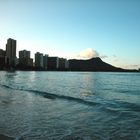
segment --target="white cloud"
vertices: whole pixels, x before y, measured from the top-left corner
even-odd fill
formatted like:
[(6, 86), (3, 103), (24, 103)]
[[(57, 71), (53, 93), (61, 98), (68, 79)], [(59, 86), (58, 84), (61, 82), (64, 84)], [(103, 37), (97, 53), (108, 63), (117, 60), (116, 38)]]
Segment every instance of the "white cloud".
[(95, 57), (99, 57), (99, 53), (91, 48), (88, 48), (80, 52), (77, 56), (78, 59), (89, 59)]
[(106, 55), (99, 54), (97, 51), (91, 48), (86, 48), (85, 50), (81, 51), (81, 52), (74, 55), (70, 55), (70, 56), (66, 58), (71, 59), (89, 59), (97, 57), (100, 57), (101, 59), (105, 59), (109, 57)]

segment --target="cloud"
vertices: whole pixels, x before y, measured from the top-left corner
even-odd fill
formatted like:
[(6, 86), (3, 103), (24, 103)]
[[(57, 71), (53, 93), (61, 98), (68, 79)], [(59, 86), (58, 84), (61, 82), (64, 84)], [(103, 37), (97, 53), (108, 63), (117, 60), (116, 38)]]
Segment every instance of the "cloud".
[(66, 58), (71, 59), (89, 59), (97, 57), (101, 57), (99, 58), (104, 59), (108, 58), (108, 56), (103, 54), (99, 54), (98, 51), (97, 51), (92, 48), (87, 48), (77, 54), (71, 55), (68, 57)]
[(77, 58), (82, 59), (89, 59), (95, 57), (99, 57), (99, 53), (91, 48), (88, 48), (80, 52), (77, 56)]

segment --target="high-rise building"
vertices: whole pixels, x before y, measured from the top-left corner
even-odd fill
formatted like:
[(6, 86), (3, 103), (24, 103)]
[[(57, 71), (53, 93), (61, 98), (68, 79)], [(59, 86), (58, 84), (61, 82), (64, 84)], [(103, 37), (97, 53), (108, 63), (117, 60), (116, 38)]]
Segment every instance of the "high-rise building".
[(20, 51), (19, 52), (19, 58), (30, 58), (30, 51), (24, 50)]
[(66, 58), (65, 65), (65, 69), (67, 69), (68, 71), (69, 67), (69, 62)]
[(33, 65), (33, 59), (30, 58), (30, 51), (24, 50), (20, 51), (19, 52), (19, 65), (21, 68), (32, 67)]
[(10, 38), (7, 40), (6, 49), (7, 63), (9, 66), (13, 66), (13, 68), (16, 64), (16, 40)]
[(0, 57), (4, 57), (6, 54), (6, 52), (4, 50), (0, 49)]
[(68, 68), (68, 60), (64, 58), (59, 58), (59, 70), (67, 70)]
[(58, 70), (59, 68), (59, 58), (57, 57), (48, 57), (48, 69), (51, 70)]
[(43, 58), (43, 66), (46, 70), (48, 67), (48, 55), (44, 55)]
[(43, 68), (43, 54), (38, 52), (36, 53), (35, 54), (35, 67)]
[(6, 52), (4, 50), (0, 49), (0, 69), (3, 69), (6, 64), (6, 55), (5, 57)]

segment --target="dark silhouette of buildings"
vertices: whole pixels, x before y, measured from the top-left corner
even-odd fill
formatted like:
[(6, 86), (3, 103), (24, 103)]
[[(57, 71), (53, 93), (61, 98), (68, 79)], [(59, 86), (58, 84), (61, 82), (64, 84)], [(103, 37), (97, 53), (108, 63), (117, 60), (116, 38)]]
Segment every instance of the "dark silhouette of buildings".
[(19, 50), (19, 54), (18, 67), (20, 69), (31, 69), (33, 66), (33, 59), (30, 58), (30, 51), (24, 50), (20, 51)]
[(6, 51), (5, 51), (1, 49), (0, 50), (0, 56), (2, 57), (6, 56)]
[(67, 59), (63, 58), (59, 58), (59, 70), (68, 70), (69, 66), (69, 61)]
[(0, 69), (4, 69), (3, 68), (6, 64), (6, 51), (5, 51), (1, 49), (0, 50)]
[(20, 51), (19, 52), (19, 58), (30, 58), (30, 51), (24, 50)]
[(11, 67), (15, 67), (16, 65), (16, 40), (9, 38), (7, 41), (6, 47), (6, 51), (7, 63), (6, 61), (7, 65), (9, 65)]
[(39, 52), (35, 53), (35, 67), (38, 69), (42, 69), (43, 67), (43, 54)]
[(57, 57), (48, 57), (48, 70), (58, 70), (59, 68), (59, 58)]
[(7, 41), (6, 47), (6, 51), (1, 49), (0, 50), (0, 69), (3, 70), (3, 69), (8, 70), (12, 68), (12, 69), (25, 70), (56, 70), (63, 71), (67, 70), (74, 71), (105, 71), (124, 72), (136, 72), (140, 71), (140, 69), (138, 70), (128, 70), (115, 67), (102, 61), (99, 57), (86, 60), (80, 60), (74, 59), (68, 60), (64, 58), (54, 57), (48, 57), (48, 55), (42, 55), (44, 54), (39, 52), (35, 53), (35, 62), (33, 66), (33, 60), (34, 59), (30, 58), (30, 51), (24, 50), (19, 51), (19, 59), (16, 58), (16, 40), (9, 38)]
[(43, 58), (43, 67), (46, 71), (48, 68), (48, 55), (44, 55)]

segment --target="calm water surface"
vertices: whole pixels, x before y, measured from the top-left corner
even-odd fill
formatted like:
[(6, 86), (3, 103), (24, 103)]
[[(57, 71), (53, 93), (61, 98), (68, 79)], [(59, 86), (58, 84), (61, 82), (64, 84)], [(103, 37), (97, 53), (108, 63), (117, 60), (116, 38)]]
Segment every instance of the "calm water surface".
[(140, 73), (119, 73), (87, 72), (12, 72), (7, 72), (1, 71), (0, 74), (0, 134), (4, 134), (13, 137), (17, 140), (23, 139), (26, 140), (95, 140), (140, 140)]

